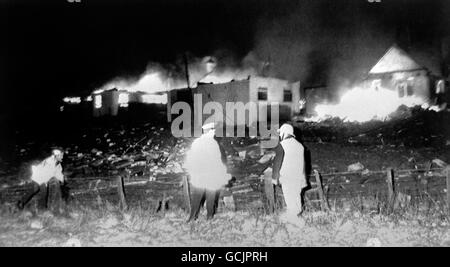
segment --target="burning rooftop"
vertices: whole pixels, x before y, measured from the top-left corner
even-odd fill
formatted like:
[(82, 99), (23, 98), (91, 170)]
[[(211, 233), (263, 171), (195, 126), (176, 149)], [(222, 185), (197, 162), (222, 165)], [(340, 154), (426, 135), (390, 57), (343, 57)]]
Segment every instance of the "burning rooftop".
[(445, 80), (441, 77), (432, 73), (424, 66), (420, 65), (409, 55), (395, 44), (394, 46), (390, 47), (377, 63), (372, 67), (363, 81), (358, 82), (351, 86), (347, 86), (340, 88), (342, 92), (338, 103), (320, 103), (316, 105), (314, 117), (310, 120), (316, 121), (331, 117), (338, 117), (346, 121), (361, 122), (372, 120), (383, 120), (388, 119), (390, 114), (394, 112), (401, 106), (411, 107), (416, 106), (420, 106), (437, 110), (445, 108), (440, 102), (439, 98), (445, 98), (448, 90), (445, 86)]

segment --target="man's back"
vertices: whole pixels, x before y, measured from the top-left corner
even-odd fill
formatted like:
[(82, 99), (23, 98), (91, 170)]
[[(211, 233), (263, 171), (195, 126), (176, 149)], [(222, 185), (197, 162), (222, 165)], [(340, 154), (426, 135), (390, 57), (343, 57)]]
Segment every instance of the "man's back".
[(280, 171), (280, 182), (283, 183), (283, 180), (290, 179), (302, 180), (306, 184), (305, 172), (304, 149), (303, 145), (294, 138), (288, 138), (280, 142), (280, 143), (284, 151), (284, 156)]
[(186, 159), (184, 166), (188, 171), (190, 175), (190, 181), (195, 186), (216, 190), (227, 183), (230, 177), (227, 173), (226, 167), (222, 161), (222, 156), (219, 145), (213, 137), (201, 136), (192, 143), (191, 149), (187, 152)]

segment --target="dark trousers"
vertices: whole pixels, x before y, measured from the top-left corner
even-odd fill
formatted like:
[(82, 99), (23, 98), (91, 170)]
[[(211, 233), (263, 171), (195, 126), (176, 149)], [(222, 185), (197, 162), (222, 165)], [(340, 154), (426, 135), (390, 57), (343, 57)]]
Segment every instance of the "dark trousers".
[(218, 201), (220, 192), (219, 190), (208, 190), (204, 188), (198, 188), (191, 185), (191, 208), (190, 215), (188, 221), (195, 220), (197, 219), (201, 208), (206, 200), (207, 215), (207, 219), (212, 219), (216, 211), (218, 205)]
[(23, 209), (28, 202), (36, 195), (40, 192), (41, 196), (38, 202), (38, 208), (43, 209), (48, 209), (49, 189), (50, 185), (52, 188), (53, 194), (57, 193), (58, 208), (60, 207), (61, 203), (60, 199), (62, 198), (61, 185), (58, 181), (50, 181), (49, 184), (45, 183), (41, 185), (35, 182), (32, 183), (32, 186), (19, 201), (18, 206), (19, 209)]

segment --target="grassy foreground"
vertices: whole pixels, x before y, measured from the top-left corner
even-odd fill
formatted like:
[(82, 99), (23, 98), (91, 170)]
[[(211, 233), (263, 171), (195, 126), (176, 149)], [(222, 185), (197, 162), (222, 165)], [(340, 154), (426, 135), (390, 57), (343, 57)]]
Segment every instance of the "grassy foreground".
[(123, 212), (107, 202), (98, 207), (84, 207), (72, 204), (64, 215), (56, 216), (50, 212), (33, 213), (29, 211), (15, 212), (3, 209), (0, 218), (0, 246), (155, 246), (315, 246), (367, 246), (371, 247), (386, 246), (450, 246), (450, 224), (447, 216), (443, 216), (439, 210), (429, 210), (425, 213), (412, 210), (390, 215), (363, 213), (359, 211), (305, 211), (302, 218), (292, 224), (281, 220), (279, 214), (268, 215), (255, 211), (240, 211), (236, 212), (226, 211), (219, 212), (213, 220), (206, 222), (204, 209), (197, 222), (185, 223), (187, 215), (183, 210), (171, 210), (164, 213), (156, 213), (143, 207), (135, 207)]

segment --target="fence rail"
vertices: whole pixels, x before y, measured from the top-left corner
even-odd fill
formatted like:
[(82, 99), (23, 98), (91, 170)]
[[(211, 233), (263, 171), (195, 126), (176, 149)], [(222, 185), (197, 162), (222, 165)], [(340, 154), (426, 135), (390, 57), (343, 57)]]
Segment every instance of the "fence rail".
[[(321, 173), (314, 171), (312, 175), (308, 175), (310, 186), (306, 192), (312, 194), (317, 193), (317, 198), (322, 209), (329, 210), (329, 199), (333, 199), (360, 196), (386, 195), (388, 207), (393, 208), (396, 197), (399, 193), (405, 193), (412, 197), (417, 197), (427, 195), (441, 196), (445, 197), (450, 215), (450, 167), (444, 168), (412, 169), (391, 169), (374, 171)], [(120, 204), (123, 208), (127, 208), (127, 192), (139, 192), (131, 188), (145, 186), (154, 188), (153, 192), (160, 190), (179, 189), (186, 206), (189, 207), (189, 185), (186, 180), (186, 175), (167, 177), (162, 176), (156, 180), (140, 177), (133, 178), (118, 175), (103, 177), (88, 177), (69, 179), (67, 184), (73, 197), (89, 193), (98, 193), (115, 189)], [(276, 193), (271, 183), (271, 179), (263, 175), (258, 178), (250, 178), (231, 187), (231, 192), (236, 195), (250, 194), (254, 189), (254, 184), (258, 184), (261, 198), (269, 202), (269, 209), (273, 210), (274, 201)], [(21, 195), (27, 189), (28, 183), (22, 184), (5, 185), (0, 188), (0, 200), (4, 202), (13, 201)]]

